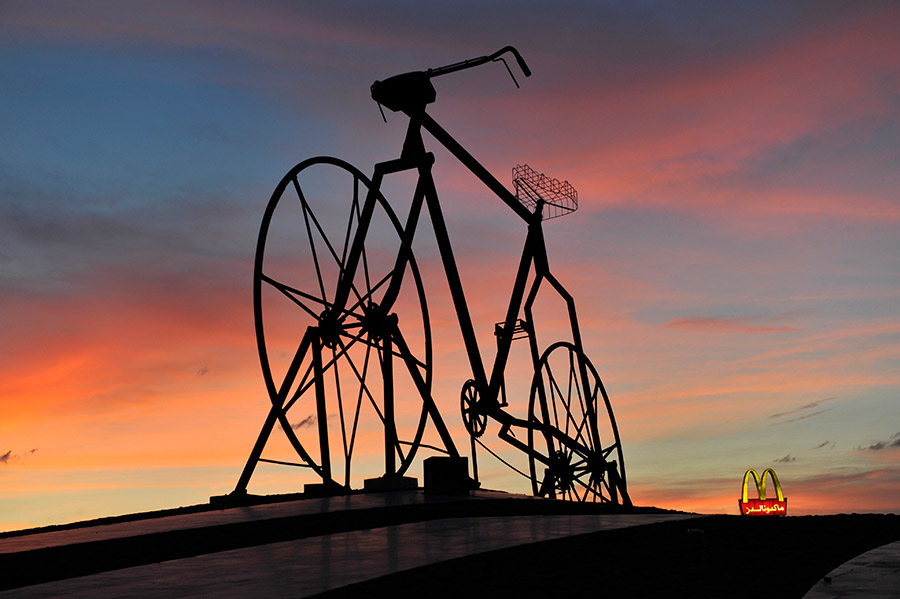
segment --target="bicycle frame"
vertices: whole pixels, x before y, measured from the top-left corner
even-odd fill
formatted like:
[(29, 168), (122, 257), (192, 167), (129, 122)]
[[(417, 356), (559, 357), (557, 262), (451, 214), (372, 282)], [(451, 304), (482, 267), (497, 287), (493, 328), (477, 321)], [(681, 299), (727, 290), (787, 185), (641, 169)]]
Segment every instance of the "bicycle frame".
[[(339, 314), (346, 305), (378, 191), (386, 175), (414, 169), (418, 171), (418, 179), (393, 273), (380, 308), (386, 314), (399, 292), (423, 205), (427, 206), (476, 387), (481, 397), (477, 409), (501, 424), (500, 438), (541, 462), (549, 465), (549, 459), (510, 434), (511, 427), (536, 429), (584, 457), (589, 453), (589, 449), (554, 427), (516, 417), (506, 412), (498, 398), (502, 391), (505, 370), (519, 313), (524, 307), (533, 364), (538, 365), (540, 353), (532, 326), (532, 306), (542, 283), (545, 279), (566, 302), (575, 347), (579, 353), (584, 353), (573, 298), (550, 272), (542, 227), (541, 202), (532, 213), (427, 113), (422, 106), (401, 109), (410, 118), (401, 158), (376, 164), (372, 179), (373, 187), (366, 199), (354, 241), (335, 298), (335, 315)], [(435, 156), (425, 150), (422, 128), (431, 135), (527, 224), (528, 232), (505, 319), (498, 336), (498, 349), (489, 379), (480, 354), (474, 328), (431, 171)], [(450, 455), (459, 455), (437, 411), (433, 398), (423, 396)], [(596, 412), (592, 408), (587, 416), (593, 439), (599, 438)], [(579, 363), (584, 396), (589, 395), (585, 365)], [(532, 266), (536, 274), (526, 299), (525, 293)], [(388, 474), (393, 474), (393, 464), (387, 463)], [(542, 406), (546, 411), (546, 399), (541, 397)], [(385, 413), (392, 413), (392, 407), (385, 406)], [(387, 446), (397, 439), (386, 439)]]

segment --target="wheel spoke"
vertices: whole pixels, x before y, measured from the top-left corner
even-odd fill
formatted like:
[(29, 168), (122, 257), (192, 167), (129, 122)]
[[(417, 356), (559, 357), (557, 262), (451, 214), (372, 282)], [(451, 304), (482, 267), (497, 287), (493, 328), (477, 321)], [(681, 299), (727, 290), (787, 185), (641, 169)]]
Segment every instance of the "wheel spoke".
[(574, 439), (589, 449), (593, 449), (590, 439), (584, 439), (584, 430), (587, 424), (586, 418), (583, 418), (580, 425), (575, 422), (574, 418), (571, 417), (571, 412), (569, 412), (569, 419), (576, 427), (575, 432)]
[(597, 495), (593, 473), (588, 472), (588, 480), (586, 484), (580, 477), (574, 479), (573, 484), (574, 489), (576, 484), (583, 489), (583, 494), (580, 500), (585, 501), (590, 493), (592, 495)]
[[(314, 225), (339, 270), (339, 279), (344, 279), (345, 273), (347, 245), (346, 240), (342, 258), (339, 257), (327, 234), (316, 216), (311, 210), (303, 194), (298, 182), (294, 178), (294, 183), (304, 209), (304, 215), (311, 248), (316, 265), (318, 278), (324, 299), (326, 296), (321, 275), (319, 270), (317, 254), (313, 240), (310, 222)], [(351, 290), (361, 303), (361, 295), (355, 283), (351, 280), (350, 285)], [(368, 270), (366, 265), (365, 248), (364, 246), (362, 255), (366, 274), (367, 288), (368, 286)], [(347, 235), (349, 236), (352, 223), (348, 223)]]
[[(571, 411), (571, 400), (567, 400), (551, 370), (548, 365), (547, 371), (554, 417), (554, 423), (556, 430), (560, 432), (568, 438), (572, 439), (574, 437), (570, 433), (570, 423), (575, 429), (574, 439), (587, 446), (590, 444), (584, 440), (583, 432), (585, 422), (584, 418), (581, 424), (575, 421)], [(565, 423), (564, 430), (560, 429), (559, 419), (557, 406), (555, 400), (558, 396), (565, 409), (565, 413), (564, 417)], [(568, 388), (571, 390), (571, 383)], [(569, 372), (571, 374), (571, 368)]]
[[(286, 412), (315, 382), (312, 376), (313, 367), (311, 363), (305, 372), (297, 389), (285, 409)], [(347, 352), (356, 342), (359, 339), (352, 336), (353, 342), (346, 346), (342, 346), (342, 351), (338, 354), (330, 361), (324, 364), (322, 368), (323, 372), (327, 371), (333, 365), (337, 363), (337, 360), (344, 356)]]
[[(312, 241), (312, 233), (309, 226), (310, 220), (315, 227), (339, 270), (340, 277), (343, 278), (345, 271), (345, 260), (339, 257), (336, 252), (333, 245), (318, 219), (309, 207), (308, 203), (303, 195), (298, 183), (295, 178), (294, 182), (304, 208), (304, 216), (313, 252), (314, 258), (316, 257), (315, 247)], [(351, 282), (351, 287), (356, 295), (359, 295), (354, 285)], [(325, 297), (324, 292), (323, 288), (323, 297)], [(348, 225), (348, 234), (349, 232), (349, 223)]]
[(315, 312), (299, 300), (302, 298), (314, 302), (323, 306), (328, 306), (327, 302), (319, 298), (279, 282), (264, 274), (260, 274), (260, 279), (275, 288), (309, 314), (314, 318), (318, 318), (318, 313)]
[(572, 417), (572, 423), (576, 428), (577, 433), (575, 436), (582, 444), (590, 449), (593, 449), (593, 444), (589, 432), (586, 440), (584, 436), (584, 429), (588, 422), (588, 412), (582, 394), (582, 386), (580, 378), (579, 365), (576, 361), (574, 352), (570, 352), (569, 355), (570, 382), (569, 380), (570, 392), (567, 403), (567, 412), (571, 418), (572, 412), (572, 403), (571, 399), (573, 387), (578, 400), (578, 407), (581, 409), (577, 412), (582, 415), (581, 423), (576, 422)]
[[(568, 383), (567, 381), (568, 391), (564, 400), (566, 404), (566, 410), (568, 418), (572, 419), (572, 407), (571, 403), (573, 382), (576, 387), (578, 386), (576, 377), (576, 373), (574, 361), (574, 354), (570, 352), (568, 355), (569, 360), (568, 373)], [(577, 424), (572, 420), (572, 424), (577, 428)], [(566, 431), (568, 435), (568, 423), (567, 421)]]
[[(593, 448), (590, 439), (585, 440), (584, 435), (584, 429), (587, 423), (587, 417), (584, 404), (581, 395), (581, 387), (574, 361), (574, 353), (569, 353), (570, 360), (569, 377), (569, 394), (566, 398), (566, 411), (568, 419), (575, 429), (574, 439), (586, 447)], [(575, 389), (575, 393), (578, 397), (580, 410), (578, 413), (582, 415), (581, 423), (576, 421), (573, 415), (571, 394), (573, 387)], [(567, 423), (567, 433), (568, 431), (568, 421)]]
[(601, 455), (605, 461), (608, 456), (615, 450), (616, 450), (618, 446), (614, 444), (605, 449), (601, 450)]
[[(348, 462), (352, 454), (359, 422), (360, 413), (363, 402), (363, 395), (368, 391), (364, 384), (360, 384), (357, 396), (355, 411), (350, 443), (350, 449), (348, 455)], [(366, 351), (363, 365), (362, 374), (358, 377), (360, 381), (364, 381), (368, 371), (369, 362), (371, 351), (371, 346), (366, 343)], [(343, 345), (340, 339), (338, 342)]]
[(588, 446), (592, 450), (600, 446), (600, 434), (597, 430), (596, 423), (597, 413), (596, 409), (597, 403), (597, 381), (593, 382), (594, 388), (594, 392), (588, 395), (584, 395), (588, 390), (587, 385), (592, 384), (583, 380), (578, 386), (578, 402), (581, 409), (581, 413), (584, 414), (584, 423), (588, 426), (587, 441)]
[[(354, 335), (342, 332), (343, 337), (349, 338), (366, 345), (377, 348), (380, 345), (376, 342), (360, 335)], [(407, 356), (396, 349), (392, 349), (391, 352), (392, 356), (406, 359), (407, 357), (413, 361), (417, 366), (423, 369), (429, 368), (426, 364), (412, 355)]]
[[(384, 424), (384, 417), (374, 397), (370, 391), (365, 381), (365, 374), (361, 374), (360, 372), (352, 361), (348, 360), (350, 366), (361, 386), (361, 394), (363, 391), (375, 410), (382, 424)], [(369, 348), (373, 347), (377, 347), (377, 345), (372, 345), (365, 343)], [(366, 365), (368, 362), (368, 348), (367, 352)]]
[(298, 197), (300, 201), (309, 243), (319, 286), (323, 303), (327, 302), (327, 296), (325, 290), (314, 239), (310, 225), (310, 212), (308, 204), (296, 177), (294, 177), (292, 181)]
[(554, 428), (558, 431), (560, 430), (559, 425), (559, 416), (557, 410), (556, 400), (555, 399), (557, 394), (562, 396), (562, 393), (548, 364), (547, 371), (550, 395), (549, 400), (552, 406), (553, 412)]

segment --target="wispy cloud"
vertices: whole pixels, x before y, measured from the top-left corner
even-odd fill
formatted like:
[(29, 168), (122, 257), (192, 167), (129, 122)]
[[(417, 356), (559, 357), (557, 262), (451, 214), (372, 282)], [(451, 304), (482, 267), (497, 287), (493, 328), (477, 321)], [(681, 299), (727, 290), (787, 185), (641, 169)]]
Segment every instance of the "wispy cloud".
[(877, 441), (865, 447), (861, 446), (857, 449), (868, 451), (877, 451), (900, 448), (900, 432), (895, 434), (888, 440)]
[(790, 455), (792, 454), (787, 454), (781, 458), (773, 460), (776, 463), (781, 463), (785, 464), (790, 463), (797, 461), (797, 457)]
[(769, 416), (770, 419), (775, 419), (795, 414), (811, 409), (815, 408), (820, 405), (821, 401), (817, 401), (815, 402), (811, 402), (796, 408), (789, 410), (781, 412), (776, 413)]
[(833, 441), (826, 441), (812, 448), (814, 450), (825, 448), (833, 449), (835, 446), (835, 442)]
[[(768, 418), (770, 420), (781, 420), (775, 424), (781, 424), (794, 422), (814, 417), (826, 412), (831, 408), (816, 409), (824, 403), (833, 400), (833, 396), (825, 399), (807, 403), (796, 408), (771, 414)], [(827, 442), (820, 446), (827, 445)]]
[(317, 420), (315, 414), (311, 414), (299, 422), (290, 426), (295, 430), (299, 430), (300, 429), (309, 427), (315, 424), (316, 420)]
[(30, 456), (34, 454), (38, 449), (32, 449), (22, 454), (13, 454), (12, 450), (8, 450), (5, 454), (0, 455), (0, 464), (6, 465), (11, 462), (19, 460)]

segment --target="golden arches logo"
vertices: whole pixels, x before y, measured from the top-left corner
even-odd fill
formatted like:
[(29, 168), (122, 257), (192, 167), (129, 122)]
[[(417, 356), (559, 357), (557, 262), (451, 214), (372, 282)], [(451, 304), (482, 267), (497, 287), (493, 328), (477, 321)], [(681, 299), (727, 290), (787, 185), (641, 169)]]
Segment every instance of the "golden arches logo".
[[(742, 515), (785, 515), (787, 501), (783, 494), (782, 488), (775, 472), (770, 468), (765, 468), (761, 478), (753, 468), (747, 470), (743, 478), (742, 494), (738, 504)], [(776, 493), (776, 499), (767, 499), (766, 492), (766, 476), (771, 476)], [(758, 496), (755, 500), (748, 497), (748, 490), (751, 474), (757, 489)]]

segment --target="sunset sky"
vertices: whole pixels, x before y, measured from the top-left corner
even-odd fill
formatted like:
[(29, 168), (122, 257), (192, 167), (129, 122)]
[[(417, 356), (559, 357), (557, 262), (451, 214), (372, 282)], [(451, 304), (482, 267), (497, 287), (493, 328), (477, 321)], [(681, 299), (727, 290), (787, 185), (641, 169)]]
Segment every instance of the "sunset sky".
[[(338, 156), (370, 174), (376, 162), (398, 157), (406, 121), (388, 110), (386, 124), (368, 92), (372, 81), (491, 53), (508, 44), (518, 48), (534, 73), (516, 88), (501, 64), (492, 64), (435, 80), (438, 98), (429, 113), (510, 187), (509, 169), (523, 162), (578, 189), (579, 211), (544, 223), (551, 267), (576, 299), (586, 350), (610, 393), (623, 444), (631, 495), (636, 504), (714, 513), (734, 513), (744, 470), (775, 468), (793, 513), (900, 512), (900, 5), (895, 2), (774, 1), (770, 2), (430, 2), (46, 1), (2, 0), (0, 12), (0, 531), (196, 503), (233, 489), (269, 406), (255, 346), (251, 290), (255, 244), (264, 208), (278, 181), (293, 165), (313, 155)], [(493, 323), (501, 321), (525, 232), (522, 222), (433, 144), (436, 178), (483, 352), (493, 347)], [(414, 249), (427, 287), (432, 320), (436, 401), (461, 451), (470, 447), (459, 416), (459, 389), (470, 377), (433, 242), (423, 234)], [(262, 464), (249, 487), (255, 493), (298, 491), (309, 475), (294, 469)], [(480, 474), (485, 487), (525, 493), (528, 481), (479, 451)], [(361, 451), (379, 459), (378, 430), (367, 430)], [(515, 461), (492, 425), (485, 443)], [(530, 379), (528, 363), (510, 364), (511, 378)], [(389, 199), (404, 215), (410, 196)], [(270, 457), (289, 459), (275, 439)], [(509, 400), (526, 410), (527, 396)]]

